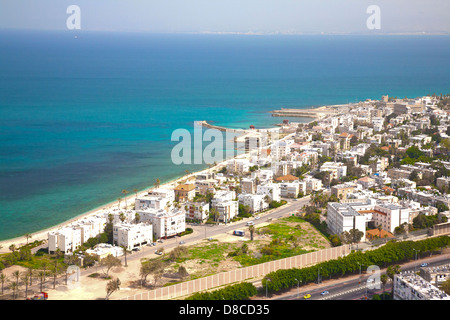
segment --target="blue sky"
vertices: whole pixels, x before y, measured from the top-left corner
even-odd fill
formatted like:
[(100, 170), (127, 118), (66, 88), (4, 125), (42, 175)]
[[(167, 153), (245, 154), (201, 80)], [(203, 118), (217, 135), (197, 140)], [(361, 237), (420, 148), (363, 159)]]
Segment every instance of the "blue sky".
[[(412, 33), (422, 32), (431, 33), (450, 33), (450, 0), (327, 0), (156, 0), (0, 0), (0, 29), (35, 29), (62, 30), (66, 29), (66, 21), (69, 15), (65, 12), (69, 5), (78, 5), (81, 10), (81, 30), (156, 32), (246, 32), (271, 33), (275, 32), (288, 33)], [(381, 29), (374, 31), (366, 28), (366, 21), (370, 15), (365, 11), (369, 5), (378, 5), (381, 10)]]

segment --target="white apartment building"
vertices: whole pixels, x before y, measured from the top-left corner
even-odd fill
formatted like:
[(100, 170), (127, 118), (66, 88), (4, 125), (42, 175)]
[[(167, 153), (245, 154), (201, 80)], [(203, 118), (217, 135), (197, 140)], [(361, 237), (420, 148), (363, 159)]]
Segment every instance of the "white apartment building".
[(153, 238), (157, 239), (170, 237), (185, 231), (185, 224), (186, 214), (184, 210), (173, 210), (168, 212), (162, 209), (157, 210), (155, 209), (149, 209), (138, 212), (142, 220), (140, 221), (150, 223), (153, 227)]
[(175, 191), (171, 189), (162, 188), (159, 188), (151, 190), (148, 194), (150, 194), (149, 195), (167, 199), (168, 202), (172, 202), (175, 201)]
[(81, 229), (72, 227), (67, 227), (48, 233), (48, 249), (49, 253), (54, 253), (58, 249), (66, 254), (72, 252), (78, 248), (82, 244), (81, 237)]
[(290, 198), (297, 198), (299, 193), (300, 187), (299, 183), (297, 182), (293, 182), (289, 183), (280, 183), (280, 187), (281, 197)]
[(308, 176), (309, 177), (305, 177), (305, 179), (300, 182), (304, 184), (304, 190), (299, 190), (301, 191), (305, 194), (309, 194), (314, 191), (318, 191), (322, 189), (322, 181), (319, 179), (318, 179)]
[(159, 209), (164, 209), (169, 206), (173, 203), (167, 198), (165, 198), (153, 195), (147, 194), (148, 195), (141, 196), (135, 199), (135, 210), (145, 210), (146, 208)]
[(265, 201), (265, 197), (264, 195), (256, 194), (243, 194), (245, 193), (238, 195), (239, 201), (239, 203), (249, 207), (251, 213), (254, 213), (262, 211), (268, 208), (269, 204)]
[(151, 224), (143, 223), (137, 224), (118, 224), (114, 225), (113, 230), (113, 241), (115, 245), (121, 247), (125, 247), (129, 250), (143, 245), (149, 243), (154, 242), (152, 237), (153, 233), (153, 229)]
[(204, 179), (200, 180), (196, 180), (195, 183), (195, 189), (196, 193), (202, 195), (206, 195), (208, 192), (213, 193), (215, 192), (215, 188), (217, 184), (217, 181), (213, 179)]
[(279, 184), (270, 182), (266, 184), (257, 186), (257, 194), (261, 194), (265, 196), (267, 195), (270, 199), (271, 201), (275, 201), (279, 202), (281, 199), (281, 191), (280, 186)]
[(404, 272), (394, 276), (393, 291), (394, 294), (393, 299), (396, 300), (450, 300), (450, 296), (446, 294), (446, 293), (413, 272)]
[(364, 241), (365, 239), (366, 217), (362, 214), (359, 213), (349, 205), (345, 203), (328, 203), (327, 212), (327, 224), (332, 234), (337, 234), (339, 235), (352, 229), (357, 229), (363, 232), (364, 234), (361, 240)]
[(185, 204), (186, 214), (186, 219), (189, 219), (204, 222), (208, 219), (209, 215), (209, 210), (210, 208), (209, 203), (205, 202), (188, 202)]
[(258, 178), (261, 183), (263, 183), (267, 181), (271, 181), (273, 178), (273, 171), (271, 170), (261, 169), (251, 173), (251, 177), (255, 179)]
[(234, 200), (236, 197), (235, 191), (218, 191), (215, 195), (211, 202), (211, 207), (217, 210), (219, 214), (219, 220), (227, 222), (234, 218), (238, 213), (238, 201)]
[(379, 203), (378, 205), (374, 199), (370, 199), (366, 202), (336, 203), (328, 203), (327, 218), (327, 223), (330, 230), (335, 234), (340, 234), (345, 231), (348, 231), (357, 225), (357, 229), (365, 233), (366, 227), (370, 222), (375, 227), (381, 226), (382, 229), (391, 233), (394, 233), (394, 229), (404, 223), (409, 223), (410, 209), (391, 203)]
[(325, 162), (320, 168), (320, 172), (322, 172), (327, 171), (331, 173), (331, 179), (339, 179), (342, 177), (346, 176), (347, 172), (347, 168), (343, 163), (337, 162)]
[(92, 249), (87, 249), (86, 252), (87, 254), (92, 255), (98, 258), (99, 260), (104, 258), (108, 256), (109, 255), (116, 257), (122, 256), (124, 253), (122, 248), (120, 247), (105, 243), (100, 243), (97, 245)]

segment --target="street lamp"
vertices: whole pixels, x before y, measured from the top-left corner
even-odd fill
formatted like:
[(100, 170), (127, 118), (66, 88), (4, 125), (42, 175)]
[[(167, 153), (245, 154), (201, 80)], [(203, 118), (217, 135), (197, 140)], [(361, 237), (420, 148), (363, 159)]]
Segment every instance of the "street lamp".
[(299, 280), (295, 278), (296, 282), (297, 280), (298, 286), (298, 299), (300, 296), (299, 287), (300, 281)]
[(415, 252), (415, 259), (414, 270), (415, 275), (416, 273), (417, 259), (417, 252), (419, 252), (421, 251), (414, 248), (413, 249)]
[(320, 273), (321, 267), (319, 267), (318, 272), (318, 279), (317, 284), (320, 284)]
[(360, 264), (358, 261), (357, 263), (359, 266), (359, 284), (361, 284), (361, 266), (364, 264)]
[(268, 298), (268, 285), (267, 287), (268, 281), (272, 281), (271, 280), (270, 278), (267, 278), (266, 283), (266, 298)]

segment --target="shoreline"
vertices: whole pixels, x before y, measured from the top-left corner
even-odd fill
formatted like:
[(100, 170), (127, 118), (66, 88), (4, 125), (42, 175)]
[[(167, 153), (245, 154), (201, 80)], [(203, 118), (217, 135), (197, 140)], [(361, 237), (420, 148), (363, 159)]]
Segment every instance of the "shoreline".
[[(62, 228), (67, 227), (74, 223), (84, 219), (98, 214), (105, 210), (118, 206), (118, 201), (114, 200), (83, 213), (70, 219), (53, 226), (29, 234), (32, 236), (28, 241), (30, 243), (37, 241), (43, 240), (47, 241), (49, 232), (56, 231)], [(245, 157), (249, 154), (243, 153), (224, 160), (212, 167), (189, 173), (177, 178), (168, 181), (160, 185), (159, 188), (173, 188), (181, 182), (191, 178), (196, 175), (201, 173), (208, 172), (219, 169), (225, 165), (228, 160)], [(9, 246), (13, 244), (18, 247), (26, 245), (27, 241), (25, 235), (17, 237), (3, 240), (0, 240), (0, 254), (9, 252)], [(130, 192), (130, 195), (122, 199), (120, 207), (121, 209), (125, 209), (125, 198), (127, 205), (129, 200), (133, 200), (137, 197), (134, 193)], [(138, 197), (145, 194), (156, 188), (150, 186), (136, 193)], [(242, 132), (241, 136), (248, 133), (248, 129), (240, 129)], [(221, 127), (221, 128), (230, 130), (236, 132), (236, 129)], [(313, 122), (316, 119), (313, 119), (309, 122), (304, 122), (307, 123)], [(203, 122), (211, 126), (211, 125), (205, 121)], [(265, 128), (262, 130), (266, 130), (270, 128)], [(275, 124), (273, 128), (277, 128)]]
[[(29, 234), (32, 236), (27, 242), (31, 243), (35, 241), (48, 240), (48, 232), (56, 231), (62, 228), (67, 227), (76, 222), (103, 212), (105, 209), (109, 209), (118, 206), (118, 201), (116, 200), (107, 203), (85, 212), (70, 219), (53, 226)], [(160, 185), (159, 188), (172, 188), (184, 181), (189, 179), (198, 174), (219, 169), (225, 165), (227, 161), (247, 155), (245, 154), (239, 154), (224, 160), (212, 167), (189, 173), (177, 178), (168, 181)], [(26, 245), (27, 241), (25, 235), (0, 241), (0, 254), (9, 252), (9, 246), (13, 244), (17, 247)], [(129, 200), (134, 200), (137, 196), (131, 191), (129, 196), (122, 198), (120, 208), (125, 210), (125, 198), (129, 208)], [(140, 191), (136, 192), (138, 197), (146, 194), (156, 188), (153, 186), (149, 186)], [(243, 130), (245, 133), (247, 130)]]

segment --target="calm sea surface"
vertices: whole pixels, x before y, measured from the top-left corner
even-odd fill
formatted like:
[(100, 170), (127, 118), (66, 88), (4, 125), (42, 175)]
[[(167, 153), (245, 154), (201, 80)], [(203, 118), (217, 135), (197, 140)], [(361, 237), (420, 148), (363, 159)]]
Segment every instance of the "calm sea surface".
[(143, 189), (153, 184), (157, 177), (163, 182), (182, 176), (185, 170), (196, 171), (205, 165), (173, 165), (170, 159), (171, 148), (177, 143), (170, 141), (173, 130), (180, 128), (192, 130), (194, 120), (207, 120), (232, 128), (269, 127), (282, 119), (270, 117), (267, 111), (282, 108), (306, 108), (312, 106), (353, 102), (369, 98), (380, 99), (382, 95), (414, 97), (434, 93), (450, 93), (450, 38), (446, 36), (250, 36), (224, 35), (170, 35), (78, 32), (76, 39), (73, 32), (34, 32), (0, 31), (0, 240), (18, 236), (52, 226), (121, 197), (121, 190)]

